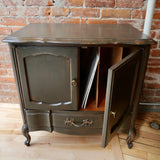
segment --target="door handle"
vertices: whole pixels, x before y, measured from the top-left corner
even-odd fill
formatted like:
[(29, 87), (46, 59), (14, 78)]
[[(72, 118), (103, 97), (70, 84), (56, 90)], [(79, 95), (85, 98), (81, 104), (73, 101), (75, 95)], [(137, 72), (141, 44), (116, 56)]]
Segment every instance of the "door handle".
[(113, 118), (116, 118), (116, 112), (111, 111), (110, 113), (113, 115)]
[(77, 82), (74, 78), (74, 80), (72, 80), (72, 86), (75, 87), (77, 86)]

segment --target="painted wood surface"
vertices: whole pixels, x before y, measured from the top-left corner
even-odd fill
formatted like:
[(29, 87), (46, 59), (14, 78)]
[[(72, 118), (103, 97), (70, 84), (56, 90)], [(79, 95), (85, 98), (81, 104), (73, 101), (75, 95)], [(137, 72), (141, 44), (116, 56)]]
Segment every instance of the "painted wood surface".
[(126, 24), (48, 24), (42, 23), (44, 24), (30, 24), (25, 27), (22, 29), (14, 33), (3, 40), (3, 42), (16, 43), (34, 42), (39, 43), (52, 43), (56, 44), (75, 45), (94, 45), (115, 44), (134, 44), (139, 45), (150, 44), (154, 44), (155, 42), (147, 36), (145, 35), (141, 32), (130, 25)]

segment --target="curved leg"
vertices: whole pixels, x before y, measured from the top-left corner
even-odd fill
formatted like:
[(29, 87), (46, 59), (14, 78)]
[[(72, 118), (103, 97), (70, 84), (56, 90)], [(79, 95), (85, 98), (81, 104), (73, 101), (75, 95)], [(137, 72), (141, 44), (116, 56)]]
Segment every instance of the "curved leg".
[(133, 147), (133, 143), (132, 143), (134, 138), (136, 135), (136, 129), (134, 127), (132, 131), (131, 129), (129, 132), (129, 134), (126, 140), (129, 150), (130, 149)]
[(26, 124), (24, 124), (22, 128), (22, 133), (26, 138), (27, 140), (23, 143), (27, 146), (29, 146), (30, 145), (31, 137), (30, 137), (28, 128)]

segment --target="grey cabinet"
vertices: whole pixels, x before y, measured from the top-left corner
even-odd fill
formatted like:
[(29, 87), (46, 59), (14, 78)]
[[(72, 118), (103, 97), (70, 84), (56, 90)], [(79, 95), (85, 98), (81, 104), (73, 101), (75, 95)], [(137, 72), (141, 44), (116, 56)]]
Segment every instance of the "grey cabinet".
[[(92, 134), (102, 134), (102, 147), (105, 147), (115, 134), (120, 130), (128, 134), (127, 144), (131, 148), (134, 135), (134, 124), (141, 90), (143, 83), (148, 57), (150, 45), (155, 43), (154, 41), (129, 25), (107, 25), (97, 24), (93, 25), (81, 24), (30, 24), (23, 29), (14, 33), (3, 40), (4, 42), (8, 42), (10, 46), (12, 62), (18, 90), (23, 119), (22, 133), (28, 139), (24, 142), (28, 147), (31, 139), (29, 133), (31, 131), (45, 130), (50, 132), (54, 131), (69, 134), (83, 135)], [(99, 60), (90, 92), (87, 103), (86, 108), (81, 108), (85, 87), (85, 83), (90, 71), (90, 66), (92, 63), (95, 54), (99, 55)], [(125, 119), (128, 119), (128, 124), (124, 126)], [(37, 32), (32, 33), (33, 30)]]

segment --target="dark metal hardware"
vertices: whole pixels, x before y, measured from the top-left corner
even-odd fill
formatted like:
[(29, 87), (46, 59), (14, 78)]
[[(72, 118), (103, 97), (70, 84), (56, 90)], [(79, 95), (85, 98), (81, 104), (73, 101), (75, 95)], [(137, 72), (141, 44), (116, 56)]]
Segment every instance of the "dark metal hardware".
[(77, 81), (76, 80), (72, 80), (72, 86), (75, 87), (77, 86)]
[(64, 123), (65, 123), (66, 126), (71, 126), (78, 127), (87, 126), (91, 126), (93, 123), (92, 119), (90, 122), (88, 119), (82, 121), (82, 123), (78, 124), (75, 123), (73, 118), (72, 120), (68, 118), (67, 118)]
[(110, 113), (113, 115), (113, 118), (116, 118), (116, 112), (111, 111)]

